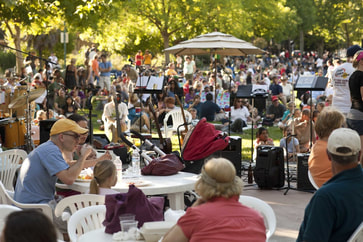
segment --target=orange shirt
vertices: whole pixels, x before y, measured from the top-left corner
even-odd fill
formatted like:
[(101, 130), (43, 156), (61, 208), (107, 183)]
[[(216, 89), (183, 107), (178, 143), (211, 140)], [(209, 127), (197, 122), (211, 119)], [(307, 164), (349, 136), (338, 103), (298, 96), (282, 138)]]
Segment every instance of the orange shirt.
[(331, 162), (328, 158), (327, 151), (326, 153), (327, 145), (327, 141), (319, 139), (316, 142), (312, 147), (308, 162), (310, 172), (316, 184), (320, 187), (333, 176), (331, 168)]
[(93, 61), (92, 59), (92, 69), (95, 75), (95, 76), (99, 76), (99, 65), (98, 61), (94, 59)]
[(151, 62), (152, 56), (149, 52), (149, 54), (144, 54), (144, 64), (147, 65), (151, 65)]

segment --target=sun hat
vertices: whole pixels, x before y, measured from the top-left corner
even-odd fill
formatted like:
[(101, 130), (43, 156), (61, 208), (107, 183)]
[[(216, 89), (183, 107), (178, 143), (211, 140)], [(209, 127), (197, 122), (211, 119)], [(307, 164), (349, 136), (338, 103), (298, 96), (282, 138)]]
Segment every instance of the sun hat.
[(360, 138), (357, 132), (351, 129), (347, 128), (341, 128), (334, 130), (329, 137), (328, 140), (327, 148), (330, 153), (335, 155), (342, 156), (352, 156), (358, 154), (361, 148), (361, 143)]
[(88, 132), (88, 129), (81, 128), (75, 121), (68, 119), (61, 119), (57, 121), (56, 121), (52, 127), (50, 131), (50, 136), (65, 132), (70, 131), (71, 131), (78, 134), (83, 134)]
[(363, 50), (359, 45), (352, 45), (354, 46), (350, 46), (347, 50), (347, 57), (353, 57), (356, 52), (360, 50)]

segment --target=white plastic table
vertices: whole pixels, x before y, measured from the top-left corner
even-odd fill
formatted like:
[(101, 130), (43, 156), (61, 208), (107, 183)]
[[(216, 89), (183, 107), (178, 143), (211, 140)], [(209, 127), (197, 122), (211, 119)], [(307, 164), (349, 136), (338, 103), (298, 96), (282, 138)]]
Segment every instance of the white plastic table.
[[(78, 238), (77, 242), (112, 242), (113, 240), (113, 236), (114, 235), (105, 233), (104, 230), (106, 228), (102, 228), (100, 229), (94, 230), (86, 233), (82, 235)], [(127, 242), (136, 242), (136, 240), (128, 240)], [(139, 242), (145, 241), (143, 240), (137, 240)]]
[[(142, 190), (145, 195), (161, 195), (165, 194), (168, 198), (170, 203), (170, 207), (175, 210), (184, 210), (184, 192), (190, 190), (194, 190), (194, 185), (198, 178), (198, 175), (192, 173), (182, 172), (178, 172), (177, 174), (169, 176), (142, 176), (138, 179), (150, 184), (146, 186), (139, 186), (138, 188)], [(64, 189), (71, 189), (82, 193), (86, 193), (89, 189), (89, 182), (79, 182), (75, 181), (72, 185), (58, 184), (57, 182), (57, 187)], [(128, 190), (128, 184), (123, 182), (118, 184), (111, 188), (122, 193), (126, 193)], [(127, 181), (131, 181), (133, 180), (128, 178)]]

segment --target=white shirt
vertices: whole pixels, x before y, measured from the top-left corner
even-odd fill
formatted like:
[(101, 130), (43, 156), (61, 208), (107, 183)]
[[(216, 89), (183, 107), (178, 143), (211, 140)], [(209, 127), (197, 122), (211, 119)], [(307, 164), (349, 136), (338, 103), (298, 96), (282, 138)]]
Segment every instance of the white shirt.
[(352, 63), (347, 62), (337, 67), (333, 70), (332, 77), (332, 82), (333, 88), (334, 94), (333, 92), (332, 106), (336, 108), (344, 114), (346, 114), (350, 111), (351, 103), (349, 85), (349, 79), (351, 75), (355, 70), (352, 65)]
[[(107, 122), (107, 117), (111, 117), (115, 118), (116, 117), (115, 108), (113, 101), (112, 101), (104, 105), (104, 111), (102, 117), (103, 120)], [(120, 120), (126, 121), (127, 120), (128, 110), (127, 106), (125, 103), (121, 102), (118, 106), (119, 116)]]
[(231, 108), (231, 121), (235, 121), (236, 119), (240, 118), (247, 123), (247, 119), (250, 115), (249, 111), (248, 111), (247, 107), (243, 106), (242, 108), (235, 109), (235, 108), (233, 105)]
[(291, 84), (290, 83), (286, 83), (286, 85), (283, 85), (283, 83), (279, 84), (282, 86), (283, 91), (283, 95), (286, 96), (291, 96), (293, 88)]

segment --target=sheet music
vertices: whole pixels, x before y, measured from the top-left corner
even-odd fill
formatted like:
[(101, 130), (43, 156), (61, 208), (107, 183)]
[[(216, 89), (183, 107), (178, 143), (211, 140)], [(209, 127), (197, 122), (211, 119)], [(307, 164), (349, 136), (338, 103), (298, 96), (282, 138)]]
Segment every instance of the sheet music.
[(147, 85), (146, 89), (151, 90), (161, 90), (163, 87), (164, 77), (159, 77), (151, 76), (151, 77)]
[(146, 87), (148, 82), (149, 76), (143, 76), (140, 78), (139, 76), (136, 83), (136, 87), (140, 87), (144, 88)]
[(163, 88), (164, 77), (146, 76), (142, 76), (141, 78), (139, 77), (136, 83), (136, 87), (139, 88), (144, 88), (147, 90), (162, 90)]

